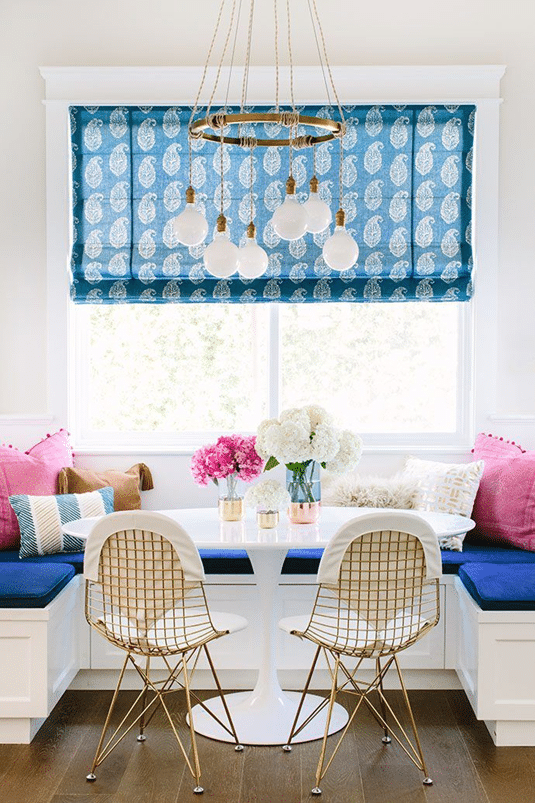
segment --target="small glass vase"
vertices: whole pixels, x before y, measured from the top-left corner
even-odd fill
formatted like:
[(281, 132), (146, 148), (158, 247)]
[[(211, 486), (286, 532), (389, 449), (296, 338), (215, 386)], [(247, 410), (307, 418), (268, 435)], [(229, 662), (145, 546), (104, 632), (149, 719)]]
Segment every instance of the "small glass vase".
[(286, 479), (287, 487), (290, 497), (290, 502), (288, 510), (288, 514), (291, 524), (309, 524), (317, 522), (320, 514), (321, 500), (320, 464), (311, 460), (300, 464), (293, 470), (287, 469)]
[(278, 525), (279, 521), (279, 510), (272, 511), (274, 510), (257, 509), (257, 515), (256, 513), (258, 527), (262, 529), (270, 529), (274, 528)]
[(219, 511), (219, 516), (222, 521), (239, 521), (243, 520), (245, 512), (243, 493), (243, 484), (236, 473), (234, 473), (225, 478), (218, 479), (219, 499), (218, 507)]

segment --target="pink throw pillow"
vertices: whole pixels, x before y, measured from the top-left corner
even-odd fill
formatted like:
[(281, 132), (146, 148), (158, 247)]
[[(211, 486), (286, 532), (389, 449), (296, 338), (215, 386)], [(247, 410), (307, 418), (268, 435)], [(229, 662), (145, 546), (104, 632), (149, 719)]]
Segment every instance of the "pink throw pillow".
[(475, 500), (472, 516), (476, 523), (475, 534), (482, 540), (502, 545), (514, 546), (526, 550), (535, 551), (535, 451), (526, 451), (516, 444), (481, 432), (477, 437), (472, 451), (476, 459), (482, 459), (485, 465), (478, 492)]
[(18, 494), (41, 495), (53, 495), (57, 493), (57, 480), (61, 468), (73, 466), (73, 457), (67, 430), (61, 429), (57, 433), (50, 435), (24, 453), (13, 446), (0, 445), (0, 550), (18, 549), (20, 545), (20, 531), (16, 515), (9, 502), (8, 496)]

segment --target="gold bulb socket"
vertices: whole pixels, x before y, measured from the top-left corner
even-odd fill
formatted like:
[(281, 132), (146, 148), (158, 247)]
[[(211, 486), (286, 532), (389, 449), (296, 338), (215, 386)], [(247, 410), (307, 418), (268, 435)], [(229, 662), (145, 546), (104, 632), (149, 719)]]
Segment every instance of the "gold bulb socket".
[(189, 205), (189, 203), (194, 203), (195, 199), (195, 191), (192, 186), (189, 186), (186, 190), (186, 201)]
[(220, 214), (217, 219), (217, 231), (220, 232), (225, 232), (226, 230), (226, 222), (227, 224), (226, 217), (222, 214)]
[(336, 212), (335, 218), (336, 226), (341, 226), (342, 228), (345, 224), (345, 214), (344, 210), (340, 209)]
[(253, 222), (251, 221), (248, 226), (247, 229), (247, 237), (253, 240), (256, 236), (256, 228)]
[(290, 195), (294, 195), (295, 194), (296, 184), (294, 177), (290, 175), (287, 180), (286, 185), (286, 194)]
[(310, 191), (316, 193), (318, 192), (319, 182), (319, 181), (315, 175), (310, 179)]

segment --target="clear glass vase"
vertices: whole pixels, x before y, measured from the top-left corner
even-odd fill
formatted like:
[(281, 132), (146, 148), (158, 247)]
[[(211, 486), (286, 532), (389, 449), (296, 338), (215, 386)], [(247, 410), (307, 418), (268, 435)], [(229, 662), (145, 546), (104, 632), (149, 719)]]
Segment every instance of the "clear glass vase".
[(219, 491), (219, 502), (218, 506), (220, 519), (224, 521), (241, 521), (244, 517), (245, 510), (244, 505), (243, 482), (239, 479), (238, 474), (234, 473), (224, 478), (218, 479), (217, 483)]
[(320, 464), (311, 460), (299, 464), (295, 464), (293, 469), (287, 469), (286, 479), (287, 487), (290, 497), (288, 512), (290, 521), (295, 524), (306, 524), (315, 523), (318, 519), (320, 514), (321, 498)]

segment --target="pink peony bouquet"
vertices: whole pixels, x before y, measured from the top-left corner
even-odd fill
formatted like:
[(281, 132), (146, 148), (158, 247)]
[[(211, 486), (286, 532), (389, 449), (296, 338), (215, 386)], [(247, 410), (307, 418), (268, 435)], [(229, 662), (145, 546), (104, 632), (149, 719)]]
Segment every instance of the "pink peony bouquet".
[(219, 437), (216, 443), (203, 446), (192, 455), (191, 469), (195, 482), (200, 485), (207, 485), (210, 478), (215, 483), (220, 479), (235, 475), (245, 482), (250, 482), (262, 473), (264, 462), (255, 449), (256, 437), (235, 434)]

